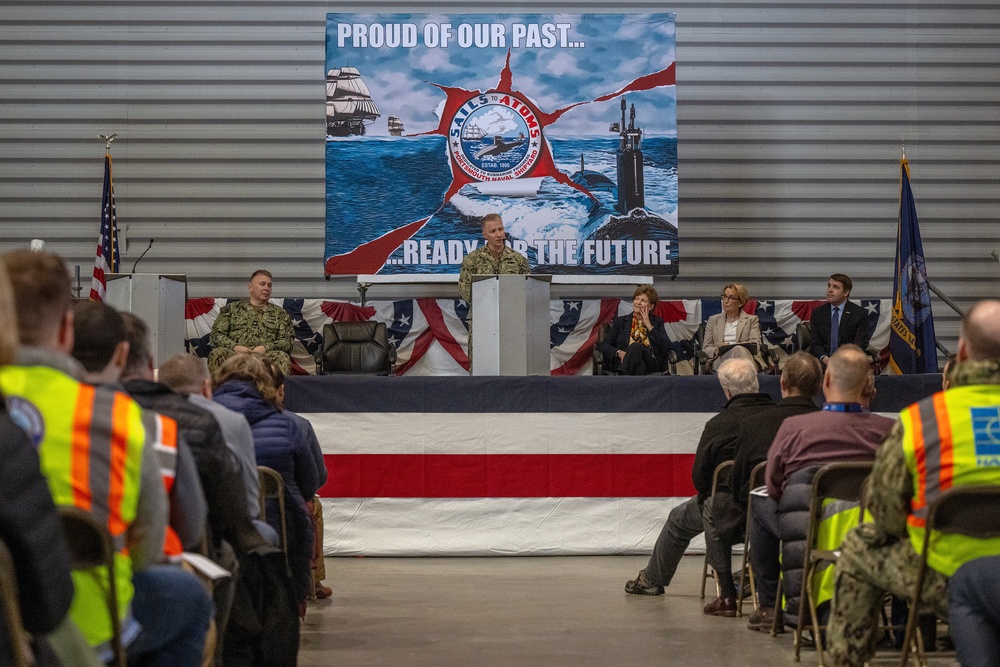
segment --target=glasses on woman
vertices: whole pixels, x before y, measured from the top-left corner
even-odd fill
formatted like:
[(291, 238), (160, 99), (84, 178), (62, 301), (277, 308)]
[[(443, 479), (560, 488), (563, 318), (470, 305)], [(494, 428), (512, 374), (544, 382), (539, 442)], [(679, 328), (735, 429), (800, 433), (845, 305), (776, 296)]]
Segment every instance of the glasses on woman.
[(724, 295), (720, 295), (721, 296), (719, 298), (723, 301), (733, 301), (738, 300), (738, 296)]

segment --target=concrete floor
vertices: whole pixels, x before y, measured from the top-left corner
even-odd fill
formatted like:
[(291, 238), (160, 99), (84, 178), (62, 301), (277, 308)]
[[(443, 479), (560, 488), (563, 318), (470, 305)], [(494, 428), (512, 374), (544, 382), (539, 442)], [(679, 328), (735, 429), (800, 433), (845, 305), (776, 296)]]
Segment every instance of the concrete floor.
[[(791, 634), (774, 637), (746, 629), (746, 618), (716, 618), (703, 615), (699, 593), (702, 556), (685, 556), (673, 583), (662, 597), (627, 596), (622, 586), (645, 565), (646, 557), (588, 557), (428, 558), (327, 558), (327, 583), (335, 590), (332, 599), (311, 603), (303, 626), (299, 666), (364, 665), (421, 667), (458, 665), (505, 666), (561, 665), (614, 667), (663, 664), (691, 666), (790, 665), (794, 664)], [(801, 664), (816, 664), (815, 652), (806, 651)]]

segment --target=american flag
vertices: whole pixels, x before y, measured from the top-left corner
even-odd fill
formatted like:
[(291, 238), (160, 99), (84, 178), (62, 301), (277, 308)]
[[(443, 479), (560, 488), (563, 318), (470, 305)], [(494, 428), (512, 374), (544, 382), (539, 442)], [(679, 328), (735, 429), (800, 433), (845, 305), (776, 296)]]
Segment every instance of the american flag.
[(105, 169), (103, 189), (101, 223), (90, 295), (90, 299), (96, 301), (104, 301), (106, 296), (106, 274), (119, 272), (120, 266), (120, 255), (116, 214), (112, 181), (112, 159), (109, 153), (105, 155)]

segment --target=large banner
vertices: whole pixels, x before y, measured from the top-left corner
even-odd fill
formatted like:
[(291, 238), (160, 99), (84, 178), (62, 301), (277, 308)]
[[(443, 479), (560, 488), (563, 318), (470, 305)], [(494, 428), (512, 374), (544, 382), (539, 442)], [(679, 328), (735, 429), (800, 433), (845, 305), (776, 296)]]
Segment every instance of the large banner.
[(528, 258), (533, 273), (672, 275), (678, 274), (677, 177), (674, 14), (529, 15), (327, 14), (325, 274), (456, 274), (465, 255), (483, 243), (479, 221), (489, 212), (502, 214), (509, 244)]

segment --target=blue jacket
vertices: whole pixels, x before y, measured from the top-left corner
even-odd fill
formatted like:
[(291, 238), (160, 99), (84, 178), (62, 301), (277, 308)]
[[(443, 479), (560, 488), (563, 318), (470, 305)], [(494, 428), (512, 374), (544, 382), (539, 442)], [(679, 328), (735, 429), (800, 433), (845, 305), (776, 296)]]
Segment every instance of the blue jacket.
[[(258, 465), (272, 468), (280, 474), (284, 481), (287, 522), (288, 554), (298, 601), (304, 599), (312, 585), (310, 566), (313, 548), (312, 513), (307, 510), (304, 501), (311, 500), (319, 487), (319, 475), (313, 454), (306, 436), (294, 419), (263, 398), (251, 382), (233, 380), (220, 385), (213, 394), (213, 400), (245, 416), (250, 425), (254, 440), (255, 453)], [(277, 506), (267, 506), (267, 521), (281, 534), (280, 522), (277, 516)]]

